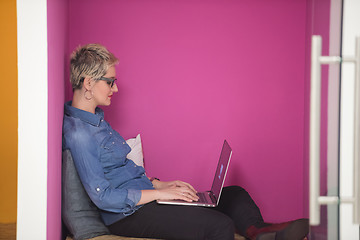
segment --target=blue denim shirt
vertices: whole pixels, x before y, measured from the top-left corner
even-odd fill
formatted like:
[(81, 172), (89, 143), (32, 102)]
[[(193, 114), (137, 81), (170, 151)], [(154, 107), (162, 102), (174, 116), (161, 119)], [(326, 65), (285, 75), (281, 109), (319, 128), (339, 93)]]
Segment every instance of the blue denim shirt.
[(100, 209), (103, 220), (107, 226), (135, 212), (140, 206), (136, 206), (141, 197), (141, 190), (148, 189), (154, 189), (152, 184), (145, 174), (144, 168), (135, 164), (134, 162), (126, 158), (131, 149), (126, 143), (124, 139), (104, 120), (104, 113), (100, 108), (96, 108), (95, 114), (72, 107), (71, 102), (65, 103), (63, 129), (63, 149), (70, 149), (78, 173), (84, 187), (89, 196), (96, 206)]

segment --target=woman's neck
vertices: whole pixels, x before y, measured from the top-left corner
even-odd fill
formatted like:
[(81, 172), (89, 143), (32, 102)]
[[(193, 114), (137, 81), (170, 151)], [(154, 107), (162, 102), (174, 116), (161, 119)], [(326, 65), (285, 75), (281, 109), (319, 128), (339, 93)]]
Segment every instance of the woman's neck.
[(83, 94), (82, 91), (78, 90), (75, 90), (73, 95), (72, 106), (79, 109), (93, 113), (95, 113), (96, 106), (93, 102), (92, 100), (87, 100), (85, 99)]

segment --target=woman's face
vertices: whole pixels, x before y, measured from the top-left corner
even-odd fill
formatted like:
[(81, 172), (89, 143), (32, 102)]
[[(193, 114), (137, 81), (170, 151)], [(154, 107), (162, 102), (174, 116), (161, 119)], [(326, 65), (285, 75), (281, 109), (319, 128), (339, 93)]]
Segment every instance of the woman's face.
[[(97, 81), (96, 81), (92, 89), (94, 101), (95, 101), (96, 106), (100, 105), (105, 106), (109, 106), (111, 103), (111, 99), (114, 93), (119, 92), (115, 81), (114, 84), (111, 88), (111, 82), (109, 81), (99, 80)], [(109, 68), (107, 72), (104, 76), (105, 78), (114, 79), (116, 78), (116, 71), (114, 66), (113, 66)]]

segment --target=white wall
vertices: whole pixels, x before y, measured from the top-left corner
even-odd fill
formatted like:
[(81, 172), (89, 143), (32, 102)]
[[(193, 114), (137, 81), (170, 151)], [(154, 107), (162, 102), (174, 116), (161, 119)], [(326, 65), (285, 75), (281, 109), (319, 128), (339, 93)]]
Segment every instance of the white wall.
[(18, 41), (18, 201), (17, 224), (17, 240), (46, 240), (47, 184), (47, 109), (48, 101), (47, 94), (48, 90), (47, 81), (47, 4), (46, 0), (17, 0)]
[[(354, 144), (353, 140), (354, 136), (354, 91), (355, 87), (354, 82), (355, 77), (354, 64), (350, 63), (343, 63), (342, 67), (341, 86), (341, 133), (340, 137), (341, 141), (340, 150), (340, 197), (349, 197), (353, 196), (353, 168)], [(354, 56), (355, 52), (355, 37), (360, 35), (360, 29), (359, 25), (360, 21), (360, 0), (344, 0), (343, 30), (342, 55), (345, 56)], [(341, 204), (340, 209), (340, 240), (355, 240), (359, 239), (359, 226), (353, 224), (353, 206), (349, 204)]]

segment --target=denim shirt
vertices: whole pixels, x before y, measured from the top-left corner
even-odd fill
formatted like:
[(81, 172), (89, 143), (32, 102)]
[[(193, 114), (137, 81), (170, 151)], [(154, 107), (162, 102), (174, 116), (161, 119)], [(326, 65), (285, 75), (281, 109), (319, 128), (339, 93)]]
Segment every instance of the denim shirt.
[(95, 114), (72, 107), (71, 102), (65, 103), (63, 129), (63, 149), (70, 149), (79, 176), (84, 187), (90, 198), (100, 210), (102, 218), (105, 224), (109, 225), (135, 212), (140, 206), (136, 206), (141, 197), (141, 190), (148, 189), (154, 189), (152, 184), (145, 174), (144, 168), (135, 164), (134, 162), (126, 158), (131, 149), (126, 143), (124, 139), (104, 120), (104, 113), (100, 108), (96, 108)]

